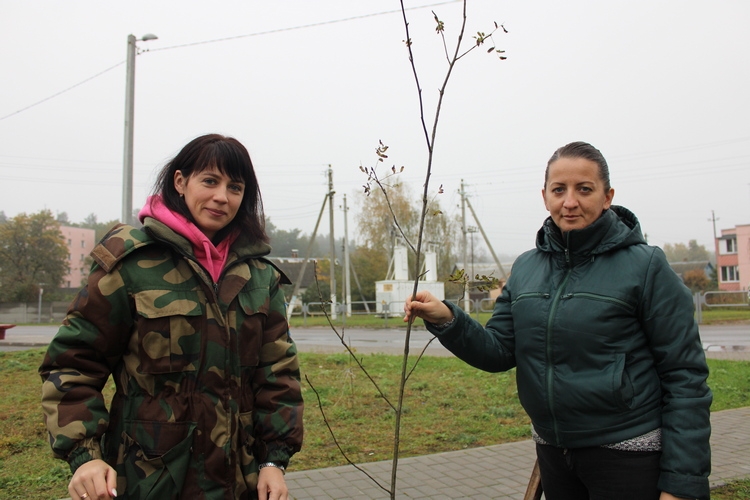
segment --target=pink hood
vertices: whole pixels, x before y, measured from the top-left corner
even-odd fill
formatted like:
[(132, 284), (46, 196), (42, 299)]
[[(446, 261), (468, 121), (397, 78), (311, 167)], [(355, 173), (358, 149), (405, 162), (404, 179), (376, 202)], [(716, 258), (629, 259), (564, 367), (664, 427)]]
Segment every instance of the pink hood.
[(209, 273), (212, 279), (216, 283), (226, 262), (230, 247), (237, 237), (236, 233), (227, 236), (216, 247), (211, 241), (196, 225), (181, 215), (167, 208), (159, 194), (149, 197), (137, 217), (142, 223), (146, 217), (150, 217), (164, 224), (175, 232), (186, 238), (192, 245), (195, 256), (199, 262)]

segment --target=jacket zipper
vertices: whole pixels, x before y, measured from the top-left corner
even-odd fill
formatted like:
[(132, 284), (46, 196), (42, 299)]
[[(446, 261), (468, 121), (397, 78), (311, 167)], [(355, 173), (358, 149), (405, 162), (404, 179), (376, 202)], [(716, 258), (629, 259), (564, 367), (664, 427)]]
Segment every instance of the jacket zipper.
[(572, 270), (570, 263), (570, 257), (568, 248), (566, 247), (565, 251), (566, 273), (558, 289), (555, 293), (548, 318), (546, 337), (546, 373), (547, 393), (549, 409), (552, 419), (557, 446), (560, 446), (560, 440), (557, 419), (555, 415), (554, 400), (554, 380), (552, 338), (552, 326), (558, 304), (562, 297), (562, 293), (568, 280)]
[(560, 298), (563, 300), (571, 299), (575, 297), (579, 297), (610, 303), (621, 306), (631, 311), (635, 309), (633, 305), (627, 302), (613, 297), (609, 297), (601, 295), (591, 293), (583, 292), (578, 292), (576, 293), (570, 293), (563, 296)]
[[(231, 338), (229, 321), (228, 316), (222, 312), (219, 300), (219, 285), (226, 269), (223, 269), (218, 281), (214, 282), (212, 278), (205, 268), (195, 259), (190, 256), (183, 254), (186, 259), (195, 262), (200, 270), (199, 278), (206, 284), (210, 284), (210, 288), (213, 292), (213, 302), (218, 309), (224, 323), (224, 328), (227, 338), (227, 344), (229, 345)], [(235, 419), (231, 409), (230, 401), (225, 397), (221, 396), (220, 400), (227, 416), (226, 422), (231, 436), (237, 431), (234, 427)], [(225, 464), (227, 471), (233, 471), (233, 466), (232, 461), (234, 457), (231, 448), (231, 440), (227, 442), (228, 449), (226, 449)], [(224, 363), (227, 367), (230, 365), (231, 347), (224, 351), (225, 357)], [(230, 475), (234, 473), (228, 472)], [(236, 262), (231, 265), (236, 265)]]
[[(167, 243), (175, 250), (178, 255), (182, 255), (185, 259), (196, 263), (201, 271), (202, 276), (198, 276), (205, 284), (209, 284), (214, 294), (214, 302), (219, 309), (219, 284), (221, 280), (228, 268), (223, 269), (218, 281), (214, 283), (208, 272), (195, 257), (182, 252), (180, 248), (168, 241), (162, 240), (157, 238), (157, 240)], [(228, 416), (227, 421), (229, 425), (229, 429), (232, 434), (236, 431), (233, 427), (234, 419), (230, 408), (229, 401), (224, 398), (220, 398)], [(222, 313), (221, 316), (223, 317), (228, 341), (230, 340), (230, 328), (227, 316)], [(232, 470), (232, 462), (231, 453), (227, 453), (225, 460), (228, 472)], [(235, 266), (253, 257), (246, 257), (239, 259), (232, 263), (231, 267)], [(227, 349), (225, 355), (226, 357), (225, 362), (228, 367), (229, 361), (228, 356), (231, 349)], [(231, 441), (229, 445), (231, 451)]]
[(519, 295), (512, 300), (512, 304), (514, 304), (520, 300), (528, 298), (541, 298), (548, 299), (552, 296), (548, 293), (540, 292), (534, 292), (532, 293), (523, 293)]

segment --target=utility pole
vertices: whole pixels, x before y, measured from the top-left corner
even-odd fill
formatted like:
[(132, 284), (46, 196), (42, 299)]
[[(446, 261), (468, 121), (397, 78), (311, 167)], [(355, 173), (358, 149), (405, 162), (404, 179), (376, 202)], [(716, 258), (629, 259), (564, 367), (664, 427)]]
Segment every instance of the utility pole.
[(126, 88), (124, 134), (123, 180), (122, 209), (121, 222), (127, 224), (133, 224), (132, 202), (133, 194), (133, 149), (134, 129), (133, 125), (134, 119), (135, 75), (136, 42), (154, 40), (158, 39), (157, 35), (147, 34), (138, 40), (132, 33), (127, 37), (126, 69)]
[(329, 164), (328, 172), (329, 190), (329, 215), (330, 237), (330, 282), (331, 304), (331, 319), (336, 320), (337, 316), (336, 308), (337, 304), (336, 293), (335, 266), (335, 248), (334, 225), (334, 196), (335, 192), (333, 188), (333, 174), (331, 165)]
[(467, 232), (471, 234), (471, 272), (472, 280), (475, 275), (474, 266), (474, 235), (478, 230), (479, 229), (475, 226), (468, 226), (467, 228)]
[(299, 297), (299, 290), (305, 273), (306, 267), (310, 259), (313, 246), (314, 248), (317, 233), (328, 198), (327, 193), (323, 200), (314, 229), (310, 238), (304, 260), (295, 283), (294, 289), (291, 300), (287, 307), (287, 321), (291, 319), (294, 308)]
[[(462, 229), (462, 258), (464, 267), (466, 267), (467, 259), (467, 238), (466, 209), (466, 196), (463, 179), (461, 179), (461, 188), (460, 193), (461, 199)], [(463, 310), (470, 314), (469, 280), (467, 279), (464, 284), (464, 303)], [(467, 273), (466, 268), (463, 272)], [(472, 277), (468, 278), (472, 280)]]
[(505, 272), (503, 267), (495, 253), (494, 249), (483, 228), (468, 198), (466, 198), (466, 204), (469, 208), (473, 217), (484, 240), (503, 278), (507, 280), (507, 275)]
[(711, 211), (712, 215), (711, 219), (707, 219), (713, 223), (713, 235), (715, 251), (715, 256), (718, 262), (719, 249), (718, 238), (717, 240), (716, 229), (716, 221), (721, 219), (717, 219), (715, 216), (714, 210)]
[(351, 296), (350, 265), (350, 259), (348, 241), (348, 211), (346, 194), (343, 194), (343, 201), (344, 223), (344, 259), (345, 281), (345, 292), (346, 314), (347, 317), (351, 317), (352, 313)]

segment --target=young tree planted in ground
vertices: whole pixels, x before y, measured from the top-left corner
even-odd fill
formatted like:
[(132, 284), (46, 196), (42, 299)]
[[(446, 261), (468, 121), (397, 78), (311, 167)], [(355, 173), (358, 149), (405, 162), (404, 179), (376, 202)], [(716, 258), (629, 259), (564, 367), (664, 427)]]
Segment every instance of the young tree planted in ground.
[[(506, 33), (505, 28), (496, 24), (493, 30), (487, 34), (482, 32), (475, 33), (473, 45), (467, 49), (462, 48), (467, 20), (467, 0), (463, 0), (462, 18), (454, 49), (451, 54), (445, 38), (445, 23), (433, 12), (438, 36), (442, 38), (447, 66), (445, 76), (442, 83), (439, 87), (437, 104), (432, 122), (429, 127), (425, 116), (421, 85), (414, 61), (411, 36), (405, 7), (402, 0), (401, 8), (406, 35), (405, 42), (417, 90), (420, 118), (427, 153), (425, 181), (423, 187), (418, 218), (416, 237), (408, 233), (407, 229), (414, 217), (406, 210), (406, 221), (399, 220), (400, 204), (393, 201), (388, 180), (404, 169), (393, 165), (385, 175), (380, 175), (377, 166), (388, 158), (386, 145), (381, 143), (376, 152), (378, 157), (376, 167), (367, 168), (359, 167), (368, 176), (364, 187), (367, 194), (377, 190), (381, 192), (392, 222), (398, 233), (407, 243), (414, 255), (413, 269), (416, 277), (414, 282), (413, 293), (418, 291), (423, 243), (426, 243), (425, 232), (428, 222), (428, 217), (440, 215), (438, 210), (430, 211), (431, 192), (442, 193), (442, 186), (435, 190), (430, 187), (434, 149), (441, 109), (450, 77), (457, 62), (469, 53), (488, 42), (492, 42), (495, 31), (499, 29)], [(332, 328), (359, 367), (372, 383), (378, 394), (395, 414), (393, 446), (393, 458), (390, 487), (387, 488), (368, 475), (378, 486), (389, 493), (391, 499), (395, 499), (399, 451), (401, 420), (404, 410), (404, 394), (407, 381), (419, 362), (424, 350), (410, 366), (409, 357), (409, 346), (412, 324), (407, 325), (397, 400), (391, 399), (368, 373), (351, 347), (347, 345), (343, 331), (339, 333), (331, 323)], [(367, 474), (347, 457), (337, 440), (323, 410), (320, 395), (307, 379), (316, 395), (323, 417), (339, 450), (350, 464)], [(486, 52), (499, 55), (500, 59), (505, 59), (502, 50), (496, 49), (494, 45)]]

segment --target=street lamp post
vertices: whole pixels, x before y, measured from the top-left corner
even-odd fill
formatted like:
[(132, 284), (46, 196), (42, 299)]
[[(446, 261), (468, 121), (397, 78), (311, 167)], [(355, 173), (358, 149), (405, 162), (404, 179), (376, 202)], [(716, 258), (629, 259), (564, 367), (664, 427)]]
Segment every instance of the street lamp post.
[(43, 291), (44, 291), (43, 286), (45, 286), (45, 283), (39, 283), (38, 300), (38, 308), (37, 319), (37, 323), (41, 324), (42, 299)]
[(133, 173), (133, 140), (134, 134), (133, 130), (134, 110), (135, 71), (136, 41), (146, 41), (158, 39), (157, 35), (147, 34), (138, 40), (132, 33), (127, 39), (126, 76), (126, 86), (124, 138), (123, 188), (122, 211), (122, 223), (132, 224)]

